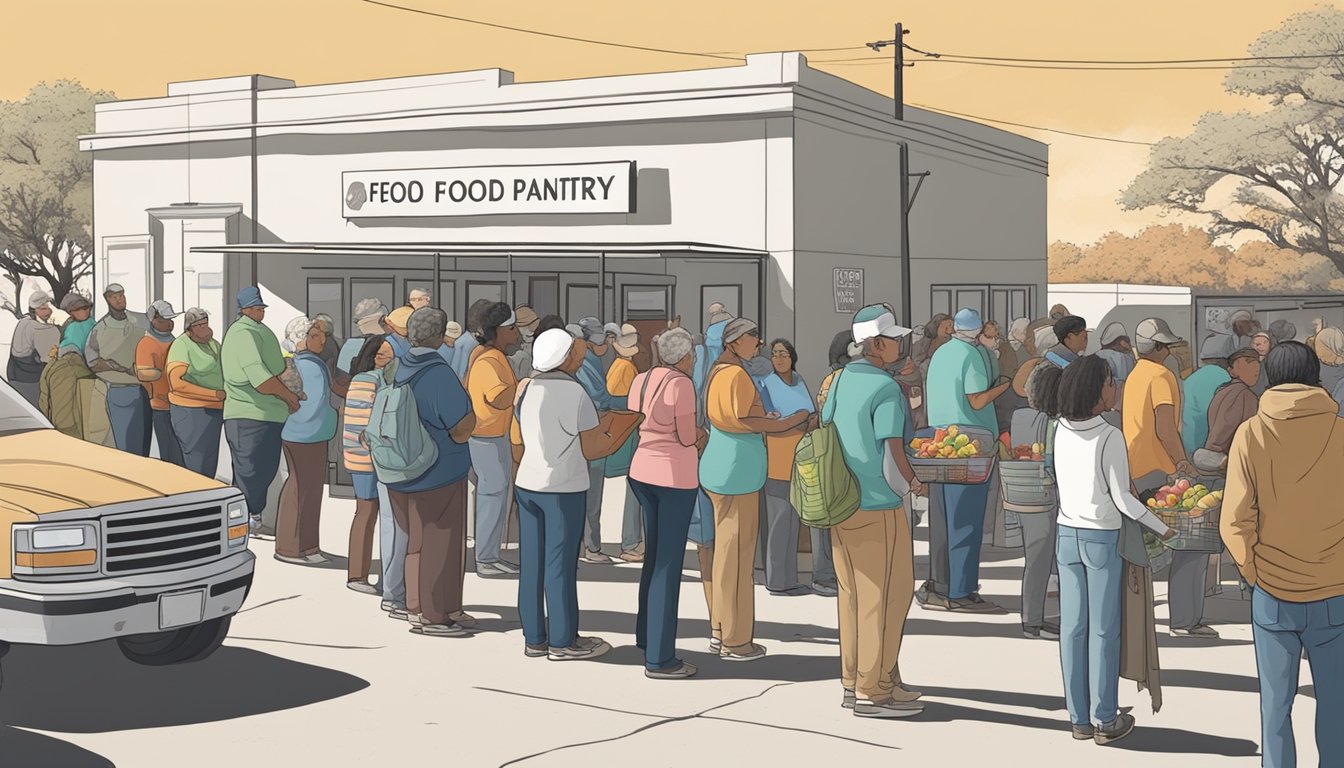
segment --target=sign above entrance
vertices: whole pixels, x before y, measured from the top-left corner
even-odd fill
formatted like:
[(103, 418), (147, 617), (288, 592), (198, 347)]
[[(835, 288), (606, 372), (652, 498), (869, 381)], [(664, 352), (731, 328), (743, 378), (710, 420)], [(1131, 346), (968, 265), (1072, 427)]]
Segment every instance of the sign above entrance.
[(343, 216), (348, 219), (363, 218), (433, 217), (515, 214), (581, 214), (632, 213), (635, 209), (635, 163), (631, 161), (558, 165), (506, 166), (364, 171), (350, 171), (342, 173)]
[(839, 313), (854, 314), (863, 307), (864, 295), (864, 273), (863, 269), (834, 268), (834, 287), (835, 311)]

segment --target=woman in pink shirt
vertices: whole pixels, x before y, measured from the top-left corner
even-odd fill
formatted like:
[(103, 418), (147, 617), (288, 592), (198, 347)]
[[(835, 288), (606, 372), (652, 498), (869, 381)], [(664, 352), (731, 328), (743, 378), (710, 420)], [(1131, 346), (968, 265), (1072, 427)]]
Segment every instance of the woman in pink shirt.
[(677, 327), (661, 334), (655, 342), (661, 365), (635, 377), (628, 398), (629, 409), (643, 414), (638, 445), (629, 470), (629, 484), (642, 509), (646, 548), (640, 583), (635, 644), (646, 653), (646, 676), (655, 679), (679, 679), (694, 676), (697, 668), (677, 658), (675, 645), (681, 572), (690, 521), (698, 490), (698, 442), (700, 435), (696, 421), (696, 395), (690, 374), (693, 366), (692, 339), (688, 331)]

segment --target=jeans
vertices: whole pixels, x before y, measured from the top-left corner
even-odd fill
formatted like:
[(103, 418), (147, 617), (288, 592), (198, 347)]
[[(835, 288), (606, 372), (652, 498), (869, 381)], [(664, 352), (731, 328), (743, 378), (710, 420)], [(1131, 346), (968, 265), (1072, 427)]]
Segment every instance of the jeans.
[(1045, 622), (1045, 612), (1049, 579), (1054, 565), (1057, 534), (1057, 513), (1053, 510), (1048, 512), (1019, 514), (1019, 519), (1023, 542), (1024, 564), (1021, 586), (1022, 606), (1021, 615), (1023, 627), (1042, 628)]
[(185, 467), (183, 452), (174, 430), (170, 410), (152, 410), (152, 423), (154, 439), (157, 443), (160, 460), (176, 465)]
[(821, 528), (810, 528), (812, 565), (812, 583), (835, 584), (837, 579), (832, 553), (832, 539), (830, 530)]
[(928, 489), (928, 527), (929, 531), (928, 564), (928, 581), (933, 592), (939, 595), (946, 596), (949, 590), (947, 531), (947, 519), (944, 509), (943, 484), (929, 484)]
[(764, 487), (765, 513), (759, 532), (758, 550), (765, 574), (765, 584), (768, 590), (781, 591), (798, 586), (797, 551), (801, 523), (790, 501), (788, 481), (768, 479)]
[(1294, 603), (1277, 599), (1257, 586), (1252, 591), (1252, 624), (1259, 683), (1262, 726), (1262, 764), (1268, 768), (1294, 768), (1297, 764), (1291, 713), (1297, 691), (1301, 656), (1305, 650), (1312, 674), (1316, 701), (1316, 739), (1321, 766), (1334, 765), (1344, 756), (1344, 731), (1339, 727), (1344, 711), (1344, 596), (1306, 603)]
[(600, 552), (602, 543), (601, 534), (601, 517), (605, 472), (606, 458), (588, 462), (589, 469), (590, 487), (586, 494), (586, 502), (585, 513), (586, 518), (584, 547), (590, 552)]
[(507, 518), (509, 491), (513, 466), (511, 450), (507, 436), (485, 438), (471, 437), (468, 443), (472, 467), (476, 475), (475, 494), (475, 560), (479, 565), (499, 562), (502, 539)]
[(1060, 656), (1067, 708), (1073, 725), (1107, 725), (1118, 717), (1118, 693), (1121, 639), (1123, 562), (1118, 549), (1120, 530), (1103, 531), (1059, 526), (1056, 553), (1059, 568), (1061, 617)]
[(636, 622), (636, 645), (644, 650), (646, 668), (653, 671), (676, 668), (680, 663), (676, 656), (676, 640), (681, 576), (691, 515), (696, 501), (697, 489), (676, 489), (657, 486), (630, 479), (629, 486), (643, 513), (646, 538), (645, 557), (640, 577), (638, 612)]
[(987, 483), (975, 485), (942, 485), (943, 501), (947, 524), (947, 549), (949, 580), (947, 598), (952, 599), (964, 599), (978, 589), (981, 550), (989, 487)]
[(409, 543), (408, 531), (397, 523), (386, 486), (380, 483), (377, 485), (379, 505), (378, 516), (380, 563), (382, 570), (382, 578), (379, 585), (383, 592), (383, 600), (391, 603), (400, 608), (406, 608), (405, 562)]
[(109, 385), (107, 389), (108, 414), (116, 447), (122, 451), (146, 457), (150, 455), (151, 439), (151, 419), (149, 397), (143, 386), (136, 384), (131, 385)]
[(184, 407), (171, 404), (169, 413), (174, 433), (182, 452), (183, 467), (209, 478), (215, 478), (218, 470), (220, 435), (223, 425), (221, 409)]
[(525, 642), (534, 646), (549, 644), (553, 648), (573, 647), (578, 637), (577, 562), (575, 555), (582, 539), (587, 493), (539, 493), (516, 488), (515, 493), (519, 506), (519, 544), (520, 548), (519, 611)]
[(624, 494), (624, 501), (622, 522), (621, 545), (622, 552), (632, 552), (638, 549), (644, 529), (642, 508), (636, 494), (632, 491), (628, 491)]
[(277, 473), (281, 456), (283, 424), (243, 419), (232, 419), (224, 422), (225, 435), (231, 452), (233, 472), (233, 483), (244, 495), (252, 518), (259, 518), (265, 509), (268, 490)]

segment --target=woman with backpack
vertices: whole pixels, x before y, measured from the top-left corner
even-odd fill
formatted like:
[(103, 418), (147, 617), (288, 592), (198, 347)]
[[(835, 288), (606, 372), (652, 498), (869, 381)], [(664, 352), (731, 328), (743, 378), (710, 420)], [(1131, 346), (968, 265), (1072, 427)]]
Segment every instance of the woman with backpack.
[(276, 525), (276, 559), (294, 565), (322, 565), (330, 560), (319, 551), (319, 532), (322, 500), (327, 468), (327, 443), (336, 436), (337, 414), (326, 394), (331, 388), (331, 377), (325, 362), (319, 355), (328, 338), (324, 324), (307, 317), (297, 317), (286, 327), (285, 348), (293, 353), (294, 368), (302, 382), (303, 391), (314, 394), (300, 401), (298, 410), (290, 414), (282, 430), (283, 452), (289, 474), (282, 488)]
[(645, 416), (639, 428), (639, 440), (629, 468), (629, 485), (642, 510), (645, 543), (636, 626), (636, 645), (645, 652), (646, 676), (655, 679), (681, 679), (696, 675), (697, 668), (677, 658), (675, 646), (682, 566), (690, 522), (698, 491), (698, 444), (702, 431), (696, 426), (696, 405), (694, 385), (690, 377), (694, 360), (690, 332), (677, 327), (656, 337), (661, 365), (635, 377), (629, 392), (629, 408)]
[(368, 447), (363, 438), (378, 391), (390, 382), (388, 365), (395, 359), (394, 351), (383, 334), (366, 336), (349, 370), (351, 378), (344, 406), (342, 441), (344, 467), (351, 474), (356, 498), (356, 508), (349, 539), (347, 579), (347, 588), (366, 594), (379, 594), (383, 590), (368, 583), (368, 577), (371, 564), (374, 528), (379, 518), (380, 507), (378, 482)]

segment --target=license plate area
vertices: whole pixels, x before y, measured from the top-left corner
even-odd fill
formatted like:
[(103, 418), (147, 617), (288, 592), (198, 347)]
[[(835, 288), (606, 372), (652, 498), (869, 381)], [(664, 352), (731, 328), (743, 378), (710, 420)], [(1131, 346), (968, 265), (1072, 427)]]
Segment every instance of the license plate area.
[(195, 590), (161, 595), (158, 600), (159, 610), (159, 629), (169, 629), (197, 624), (203, 620), (205, 597), (205, 589)]

